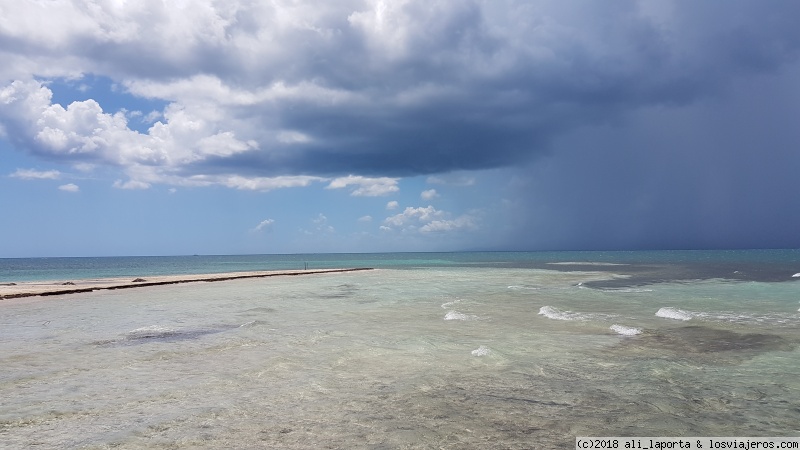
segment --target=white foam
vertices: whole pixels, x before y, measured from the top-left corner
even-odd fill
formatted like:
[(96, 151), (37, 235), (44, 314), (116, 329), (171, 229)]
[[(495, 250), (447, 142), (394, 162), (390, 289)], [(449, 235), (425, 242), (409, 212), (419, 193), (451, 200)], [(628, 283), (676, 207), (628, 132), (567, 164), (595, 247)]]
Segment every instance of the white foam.
[(510, 285), (512, 286), (508, 286), (508, 289), (517, 290), (539, 290), (542, 288), (530, 286), (514, 285)]
[(471, 354), (478, 357), (483, 356), (490, 355), (491, 351), (488, 347), (482, 346), (481, 346), (477, 349), (472, 351)]
[(628, 336), (632, 336), (637, 335), (642, 333), (642, 330), (638, 328), (614, 324), (609, 328), (620, 335)]
[(656, 312), (656, 316), (664, 318), (686, 321), (692, 319), (708, 322), (721, 322), (754, 325), (765, 325), (793, 326), (797, 324), (799, 317), (795, 314), (778, 313), (758, 314), (760, 315), (738, 312), (734, 312), (712, 311), (708, 312), (683, 310), (669, 307), (665, 307), (660, 309)]
[(477, 316), (465, 314), (457, 311), (448, 311), (443, 320), (462, 320), (464, 321), (477, 319)]
[(734, 323), (752, 325), (760, 325), (764, 324), (771, 325), (786, 325), (795, 326), (798, 322), (798, 316), (793, 314), (777, 313), (756, 315), (744, 313), (714, 312), (705, 313), (699, 312), (692, 315), (702, 320), (710, 321)]
[(551, 306), (544, 306), (540, 308), (538, 315), (545, 315), (548, 318), (556, 320), (563, 320), (567, 321), (576, 320), (584, 320), (585, 317), (581, 314), (568, 311), (562, 311), (555, 308)]
[(563, 311), (548, 305), (540, 308), (538, 315), (543, 315), (551, 319), (569, 321), (587, 321), (591, 320), (606, 321), (616, 320), (620, 317), (614, 314), (594, 313), (587, 313), (568, 311)]
[(658, 317), (670, 319), (686, 321), (690, 320), (694, 316), (690, 312), (675, 308), (667, 307), (662, 307), (654, 314)]
[(653, 292), (653, 289), (637, 288), (602, 288), (598, 290), (610, 292), (621, 293), (640, 293)]
[(792, 277), (797, 278), (795, 277), (800, 277), (800, 273), (795, 273), (797, 274), (792, 275)]
[(600, 262), (573, 261), (566, 261), (564, 262), (550, 262), (546, 264), (553, 265), (576, 265), (597, 266), (625, 266), (629, 264), (616, 263)]
[(444, 309), (447, 309), (456, 304), (461, 302), (463, 300), (461, 299), (457, 299), (452, 301), (444, 303), (440, 306)]

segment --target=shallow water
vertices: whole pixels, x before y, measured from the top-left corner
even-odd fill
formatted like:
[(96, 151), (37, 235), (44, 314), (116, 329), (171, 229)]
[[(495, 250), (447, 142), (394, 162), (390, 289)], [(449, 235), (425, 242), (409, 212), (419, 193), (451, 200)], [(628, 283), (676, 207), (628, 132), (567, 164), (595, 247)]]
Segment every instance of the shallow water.
[(800, 433), (800, 283), (711, 280), (597, 288), (591, 283), (614, 278), (613, 272), (586, 270), (559, 271), (530, 268), (439, 267), (190, 284), (5, 301), (0, 304), (0, 440), (8, 448), (446, 448), (574, 448), (574, 436), (785, 436)]

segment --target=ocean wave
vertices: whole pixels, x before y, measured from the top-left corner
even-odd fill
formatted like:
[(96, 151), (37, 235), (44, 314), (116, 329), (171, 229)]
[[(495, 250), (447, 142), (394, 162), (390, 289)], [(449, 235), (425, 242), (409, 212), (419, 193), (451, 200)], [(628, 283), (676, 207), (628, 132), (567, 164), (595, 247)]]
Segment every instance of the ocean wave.
[(691, 319), (692, 315), (690, 312), (679, 309), (668, 307), (662, 307), (654, 314), (658, 317), (677, 320), (687, 321)]
[(791, 276), (794, 278), (800, 277), (800, 273), (797, 273)]
[(456, 311), (448, 311), (445, 316), (443, 320), (460, 320), (465, 321), (472, 320), (476, 320), (478, 317), (474, 315), (470, 315), (466, 314)]
[(614, 314), (594, 313), (586, 313), (560, 310), (552, 306), (547, 305), (542, 307), (541, 307), (538, 314), (554, 320), (575, 321), (584, 321), (595, 320), (606, 321), (618, 319), (620, 317)]
[(455, 300), (441, 304), (441, 307), (444, 309), (448, 309), (454, 305), (459, 303), (462, 302), (462, 299), (455, 299)]
[(253, 327), (261, 325), (267, 324), (268, 322), (260, 320), (254, 320), (252, 321), (246, 322), (238, 326), (240, 328)]
[(507, 287), (509, 288), (507, 289), (516, 290), (539, 290), (542, 288), (538, 287), (521, 285), (512, 285)]
[(653, 289), (641, 288), (597, 288), (597, 290), (610, 292), (621, 293), (640, 293), (653, 292)]
[(576, 265), (597, 266), (625, 266), (629, 264), (618, 263), (598, 262), (567, 261), (565, 262), (550, 262), (546, 264), (553, 265)]
[(478, 357), (483, 356), (489, 355), (492, 351), (487, 347), (483, 346), (479, 346), (479, 348), (472, 351), (471, 354)]
[(642, 330), (638, 328), (614, 324), (609, 328), (613, 331), (621, 335), (626, 336), (632, 336), (641, 334)]
[(797, 314), (773, 313), (775, 314), (754, 314), (717, 311), (708, 312), (683, 310), (669, 307), (663, 307), (656, 312), (656, 316), (664, 318), (686, 321), (693, 319), (708, 322), (719, 322), (749, 325), (796, 325), (800, 320)]
[(551, 306), (544, 306), (540, 308), (538, 315), (543, 315), (548, 318), (556, 320), (563, 320), (567, 321), (578, 320), (585, 320), (587, 319), (586, 315), (569, 311), (562, 311), (558, 309)]

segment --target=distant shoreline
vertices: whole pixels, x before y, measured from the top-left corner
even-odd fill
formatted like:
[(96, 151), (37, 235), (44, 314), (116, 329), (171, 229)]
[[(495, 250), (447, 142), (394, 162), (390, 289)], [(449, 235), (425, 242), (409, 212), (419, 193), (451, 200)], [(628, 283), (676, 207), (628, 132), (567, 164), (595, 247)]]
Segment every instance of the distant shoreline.
[(0, 284), (0, 300), (40, 296), (50, 296), (92, 292), (100, 290), (113, 290), (201, 282), (212, 282), (242, 279), (321, 274), (330, 273), (338, 273), (373, 270), (373, 268), (362, 267), (360, 268), (344, 268), (305, 270), (284, 270), (239, 272), (187, 275), (165, 275), (131, 279), (127, 277), (89, 279), (79, 280), (56, 280)]

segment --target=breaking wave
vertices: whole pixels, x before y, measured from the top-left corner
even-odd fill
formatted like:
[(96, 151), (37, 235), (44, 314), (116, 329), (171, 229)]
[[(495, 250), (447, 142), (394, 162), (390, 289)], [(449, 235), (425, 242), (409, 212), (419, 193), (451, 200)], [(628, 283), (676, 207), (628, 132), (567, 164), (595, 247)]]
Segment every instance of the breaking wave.
[(687, 321), (691, 319), (692, 315), (690, 312), (675, 308), (667, 307), (662, 307), (654, 314), (658, 317), (677, 320)]
[(796, 314), (776, 313), (759, 315), (744, 313), (722, 312), (718, 311), (714, 312), (688, 311), (670, 307), (662, 307), (657, 311), (655, 315), (662, 318), (686, 321), (693, 319), (708, 322), (719, 322), (749, 325), (758, 325), (762, 324), (767, 325), (797, 325), (800, 321), (800, 317)]
[(478, 357), (483, 356), (490, 355), (491, 351), (488, 347), (482, 346), (479, 347), (479, 348), (472, 351), (471, 354)]
[(508, 289), (515, 290), (540, 290), (541, 288), (540, 287), (521, 285), (512, 285), (508, 286)]
[(600, 320), (611, 320), (618, 317), (617, 315), (597, 313), (585, 313), (569, 311), (563, 311), (548, 305), (540, 308), (538, 315), (543, 315), (548, 318), (556, 320), (573, 321)]
[(472, 320), (476, 320), (478, 316), (466, 314), (456, 311), (448, 311), (445, 316), (443, 320), (460, 320), (465, 321)]
[(613, 331), (621, 335), (626, 336), (633, 336), (641, 334), (642, 330), (638, 328), (614, 324), (609, 328)]
[(565, 261), (563, 262), (548, 262), (547, 265), (574, 265), (597, 266), (625, 266), (629, 264), (618, 263), (600, 262), (578, 261)]
[(641, 288), (595, 288), (598, 290), (607, 292), (624, 293), (642, 293), (653, 292), (653, 289)]
[(447, 309), (458, 303), (462, 302), (462, 299), (455, 299), (455, 300), (441, 304), (441, 306), (443, 309)]

